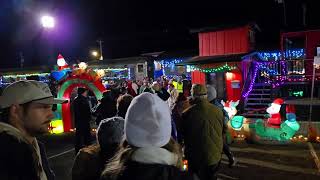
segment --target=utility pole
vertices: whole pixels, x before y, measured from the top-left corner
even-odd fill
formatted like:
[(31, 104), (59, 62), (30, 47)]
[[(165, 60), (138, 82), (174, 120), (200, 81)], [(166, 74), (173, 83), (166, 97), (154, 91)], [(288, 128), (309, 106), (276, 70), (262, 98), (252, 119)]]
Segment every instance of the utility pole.
[(24, 60), (23, 53), (21, 52), (19, 53), (20, 57), (20, 68), (23, 68), (24, 64)]
[(103, 60), (102, 44), (104, 42), (101, 40), (97, 40), (98, 44), (99, 42), (100, 50), (100, 56), (99, 60)]
[(284, 22), (284, 26), (287, 27), (287, 21), (286, 8), (285, 0), (280, 1), (283, 3), (283, 10)]
[(302, 18), (303, 22), (303, 26), (306, 27), (307, 24), (306, 21), (307, 8), (306, 3), (303, 3), (302, 6), (303, 16), (303, 20)]
[(286, 7), (285, 0), (275, 0), (275, 2), (279, 3), (277, 4), (282, 4), (283, 8), (282, 6), (283, 10), (283, 21), (285, 28), (287, 25), (287, 20), (286, 11)]

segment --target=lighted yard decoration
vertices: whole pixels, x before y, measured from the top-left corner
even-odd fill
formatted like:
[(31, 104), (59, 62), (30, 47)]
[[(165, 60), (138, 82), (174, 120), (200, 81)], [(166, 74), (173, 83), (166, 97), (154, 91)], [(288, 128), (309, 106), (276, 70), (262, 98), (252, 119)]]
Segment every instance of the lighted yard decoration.
[(281, 120), (281, 116), (279, 112), (282, 104), (283, 104), (284, 100), (280, 98), (276, 98), (266, 110), (267, 114), (268, 112), (270, 116), (267, 120), (267, 125), (271, 127), (278, 128), (280, 128)]
[[(280, 124), (276, 124), (281, 122), (281, 118), (274, 114), (270, 114), (271, 118), (268, 118), (267, 123), (263, 119), (259, 119), (255, 122), (254, 126), (255, 138), (259, 139), (268, 140), (287, 141), (291, 139), (299, 129), (301, 127), (300, 126), (296, 120), (295, 110), (293, 105), (287, 105), (286, 110), (286, 120)], [(276, 108), (271, 110), (267, 110), (268, 113), (268, 111), (274, 113), (275, 113)]]
[(299, 130), (300, 126), (296, 120), (295, 109), (293, 105), (286, 105), (286, 120), (282, 123), (281, 118), (279, 111), (283, 102), (283, 100), (279, 98), (274, 100), (270, 107), (266, 110), (269, 114), (270, 117), (266, 119), (258, 119), (255, 121), (249, 119), (242, 116), (236, 116), (237, 111), (236, 110), (236, 106), (239, 104), (234, 102), (227, 103), (221, 102), (224, 106), (224, 109), (228, 112), (230, 119), (229, 123), (228, 123), (231, 136), (233, 137), (242, 137), (248, 140), (257, 141), (266, 140), (279, 141), (284, 142), (290, 140), (295, 134)]
[(228, 119), (230, 120), (231, 118), (230, 124), (232, 128), (236, 130), (240, 130), (242, 126), (243, 122), (243, 116), (234, 116), (237, 114), (237, 110), (236, 108), (239, 103), (239, 100), (234, 102), (234, 101), (231, 100), (229, 103), (229, 101), (223, 102), (225, 101), (221, 100), (221, 104), (224, 106), (224, 110), (226, 111), (228, 115)]
[(58, 81), (59, 85), (57, 97), (67, 99), (69, 100), (69, 102), (62, 105), (57, 105), (57, 109), (54, 114), (55, 114), (55, 118), (53, 120), (50, 125), (50, 131), (53, 133), (58, 133), (67, 132), (72, 129), (72, 122), (70, 106), (70, 98), (72, 90), (78, 87), (85, 87), (93, 92), (97, 99), (102, 99), (102, 93), (106, 90), (100, 79), (103, 74), (101, 71), (99, 74), (93, 70), (88, 68), (85, 62), (81, 62), (77, 67), (72, 69), (66, 68), (64, 64), (59, 63), (59, 71), (55, 71), (51, 73), (53, 78)]
[(243, 116), (237, 115), (236, 116), (237, 112), (236, 106), (237, 107), (239, 103), (239, 100), (235, 101), (228, 101), (224, 102), (222, 99), (221, 103), (224, 107), (224, 110), (227, 112), (229, 120), (227, 123), (228, 125), (228, 130), (229, 130), (227, 135), (228, 139), (228, 142), (230, 142), (236, 137), (249, 137), (250, 130), (249, 129), (249, 120)]

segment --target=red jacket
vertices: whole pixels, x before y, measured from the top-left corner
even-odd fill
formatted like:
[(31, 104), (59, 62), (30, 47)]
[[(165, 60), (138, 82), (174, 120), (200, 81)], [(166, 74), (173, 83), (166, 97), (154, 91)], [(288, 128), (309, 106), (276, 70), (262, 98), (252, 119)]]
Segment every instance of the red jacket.
[(272, 117), (268, 118), (267, 123), (273, 125), (279, 125), (280, 127), (281, 121), (281, 117), (280, 113), (275, 113), (277, 114), (271, 114), (271, 116)]

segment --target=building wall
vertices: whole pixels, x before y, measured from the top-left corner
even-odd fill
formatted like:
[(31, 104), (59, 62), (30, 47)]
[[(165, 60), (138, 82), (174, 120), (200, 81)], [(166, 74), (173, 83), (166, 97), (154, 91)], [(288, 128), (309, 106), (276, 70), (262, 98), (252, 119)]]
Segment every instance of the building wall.
[(245, 26), (237, 28), (236, 28), (218, 31), (212, 32), (203, 32), (198, 34), (199, 38), (199, 56), (214, 56), (219, 55), (234, 54), (245, 53), (249, 51), (249, 26)]
[[(316, 54), (316, 47), (319, 46), (320, 46), (320, 31), (309, 31), (311, 32), (307, 32), (306, 41), (306, 55), (307, 59), (313, 59)], [(313, 61), (306, 61), (305, 67), (306, 69), (306, 74), (312, 75), (313, 73)], [(318, 69), (316, 73), (320, 73), (320, 72)]]

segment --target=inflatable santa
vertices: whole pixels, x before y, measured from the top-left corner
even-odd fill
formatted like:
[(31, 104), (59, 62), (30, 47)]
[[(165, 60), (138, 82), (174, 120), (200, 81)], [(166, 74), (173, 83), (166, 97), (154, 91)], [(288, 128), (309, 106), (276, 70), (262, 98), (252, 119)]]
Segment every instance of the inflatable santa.
[(68, 68), (68, 64), (66, 62), (64, 58), (61, 54), (59, 54), (57, 59), (57, 63), (59, 70), (64, 70), (62, 69)]
[(267, 125), (271, 127), (278, 128), (280, 128), (281, 122), (281, 116), (279, 112), (282, 104), (284, 103), (283, 99), (279, 98), (278, 98), (274, 100), (270, 107), (267, 108), (267, 114), (268, 112), (270, 116), (267, 120)]

